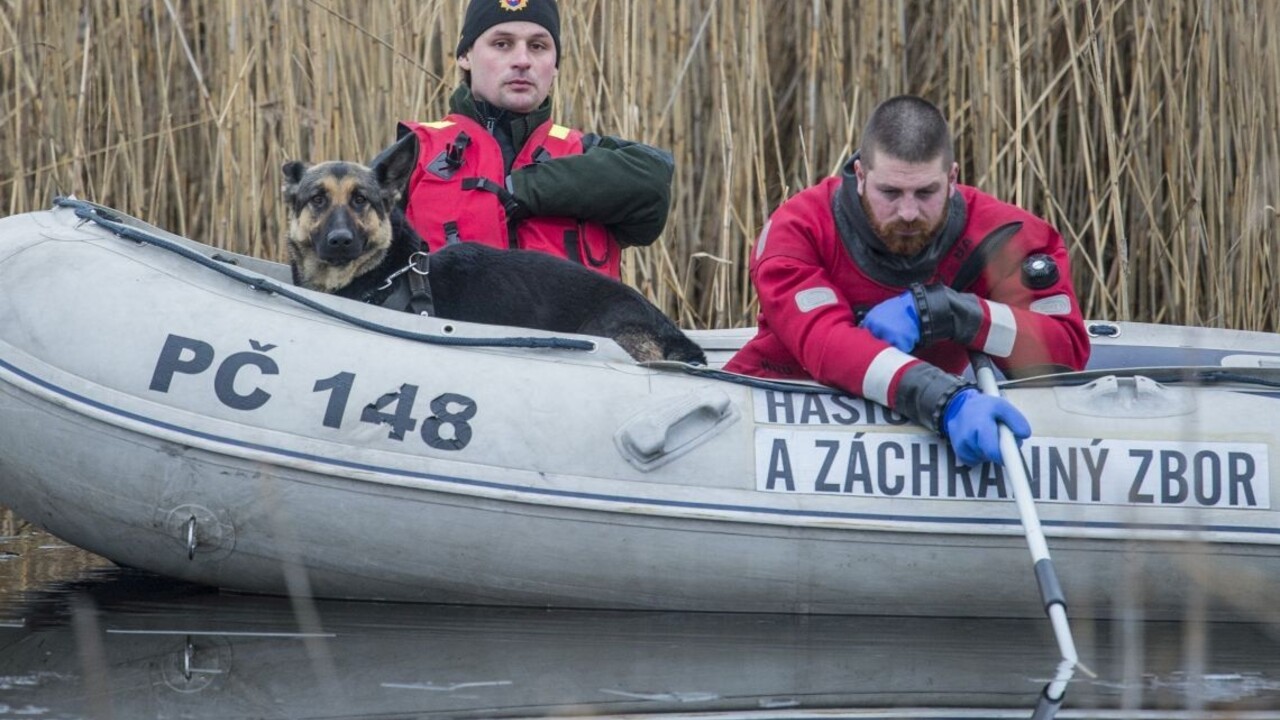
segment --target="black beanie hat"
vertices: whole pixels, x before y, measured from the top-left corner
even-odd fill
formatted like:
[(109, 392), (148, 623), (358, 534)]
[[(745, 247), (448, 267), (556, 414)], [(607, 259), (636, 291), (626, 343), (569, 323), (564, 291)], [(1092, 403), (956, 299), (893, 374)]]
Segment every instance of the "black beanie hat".
[(556, 66), (559, 66), (561, 56), (560, 37), (560, 19), (556, 0), (471, 0), (465, 15), (461, 37), (454, 56), (459, 57), (469, 51), (479, 37), (490, 28), (501, 23), (523, 21), (538, 24), (550, 33), (556, 52)]

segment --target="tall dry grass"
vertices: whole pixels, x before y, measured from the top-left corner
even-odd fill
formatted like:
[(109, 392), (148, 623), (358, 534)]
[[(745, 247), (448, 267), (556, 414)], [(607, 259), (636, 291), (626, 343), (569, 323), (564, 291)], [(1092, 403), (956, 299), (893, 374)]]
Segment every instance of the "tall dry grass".
[[(1050, 3), (1033, 0), (562, 0), (564, 62), (554, 98), (561, 122), (668, 147), (677, 158), (676, 203), (661, 243), (628, 256), (625, 276), (688, 326), (737, 326), (753, 322), (753, 298), (746, 272), (746, 252), (767, 214), (786, 196), (832, 172), (853, 148), (865, 115), (879, 99), (902, 92), (923, 94), (943, 106), (958, 139), (963, 179), (1048, 217), (1068, 238), (1082, 302), (1089, 316), (1272, 330), (1280, 326), (1279, 190), (1280, 4), (1269, 0), (1084, 0)], [(177, 232), (243, 253), (281, 258), (278, 166), (288, 158), (369, 158), (393, 138), (395, 120), (440, 117), (457, 76), (451, 56), (464, 3), (455, 0), (0, 0), (0, 213), (45, 208), (56, 193), (72, 193), (119, 208)]]

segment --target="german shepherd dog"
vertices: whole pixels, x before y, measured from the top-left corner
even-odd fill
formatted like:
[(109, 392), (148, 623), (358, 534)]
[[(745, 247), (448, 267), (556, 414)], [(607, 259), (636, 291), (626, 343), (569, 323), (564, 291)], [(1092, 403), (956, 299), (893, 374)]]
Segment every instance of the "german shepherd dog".
[(295, 285), (358, 300), (449, 319), (612, 338), (637, 361), (668, 360), (706, 364), (705, 353), (664, 314), (633, 288), (566, 260), (536, 251), (498, 249), (476, 243), (454, 243), (432, 253), (409, 225), (400, 206), (402, 194), (417, 161), (418, 141), (411, 133), (381, 153), (367, 166), (353, 162), (333, 161), (312, 165), (297, 160), (283, 164), (283, 193), (288, 219), (288, 248)]

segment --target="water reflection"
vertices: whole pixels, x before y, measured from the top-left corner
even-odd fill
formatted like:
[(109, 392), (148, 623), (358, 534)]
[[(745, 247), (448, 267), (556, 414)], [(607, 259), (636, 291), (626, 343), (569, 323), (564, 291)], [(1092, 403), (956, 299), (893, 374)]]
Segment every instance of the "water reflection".
[[(531, 717), (665, 713), (664, 717), (1033, 717), (1280, 717), (1280, 644), (1275, 625), (1072, 621), (1082, 660), (1099, 673), (1095, 679), (1059, 666), (1053, 631), (1046, 620), (984, 620), (564, 611), (297, 601), (225, 594), (115, 567), (0, 514), (0, 592), (0, 718), (136, 718)], [(1061, 711), (1043, 694), (1066, 685)]]
[(7, 606), (22, 591), (73, 577), (88, 569), (111, 567), (111, 563), (105, 559), (70, 545), (59, 539), (40, 531), (5, 508), (0, 507), (0, 608)]
[[(0, 718), (157, 718), (516, 717), (640, 713), (736, 712), (730, 717), (805, 717), (825, 709), (862, 710), (860, 717), (918, 717), (948, 710), (970, 717), (1030, 717), (1042, 690), (1058, 671), (1052, 630), (1043, 621), (824, 617), (534, 610), (328, 602), (309, 603), (305, 613), (287, 599), (224, 594), (121, 570), (96, 570), (80, 581), (45, 587), (2, 609), (8, 620), (0, 630)], [(1081, 622), (1077, 631), (1082, 657), (1100, 677), (1072, 679), (1060, 717), (1124, 717), (1106, 709), (1203, 709), (1271, 717), (1269, 708), (1280, 706), (1280, 645), (1264, 628), (1240, 623), (1196, 628), (1174, 623), (1121, 624)], [(1126, 657), (1141, 656), (1141, 673), (1126, 678)], [(1190, 646), (1200, 653), (1188, 674)]]

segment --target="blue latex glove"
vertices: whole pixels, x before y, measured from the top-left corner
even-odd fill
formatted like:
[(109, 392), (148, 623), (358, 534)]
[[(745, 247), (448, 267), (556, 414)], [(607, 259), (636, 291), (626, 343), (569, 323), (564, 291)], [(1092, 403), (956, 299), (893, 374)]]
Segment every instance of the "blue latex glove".
[(899, 295), (879, 303), (868, 311), (860, 325), (879, 339), (892, 345), (903, 352), (909, 353), (920, 341), (920, 326), (913, 295), (909, 290)]
[(944, 413), (943, 426), (957, 456), (962, 463), (972, 466), (985, 462), (1003, 463), (999, 443), (998, 422), (1008, 426), (1019, 443), (1031, 435), (1031, 427), (1019, 410), (1003, 398), (985, 395), (972, 387), (959, 391), (949, 402)]

